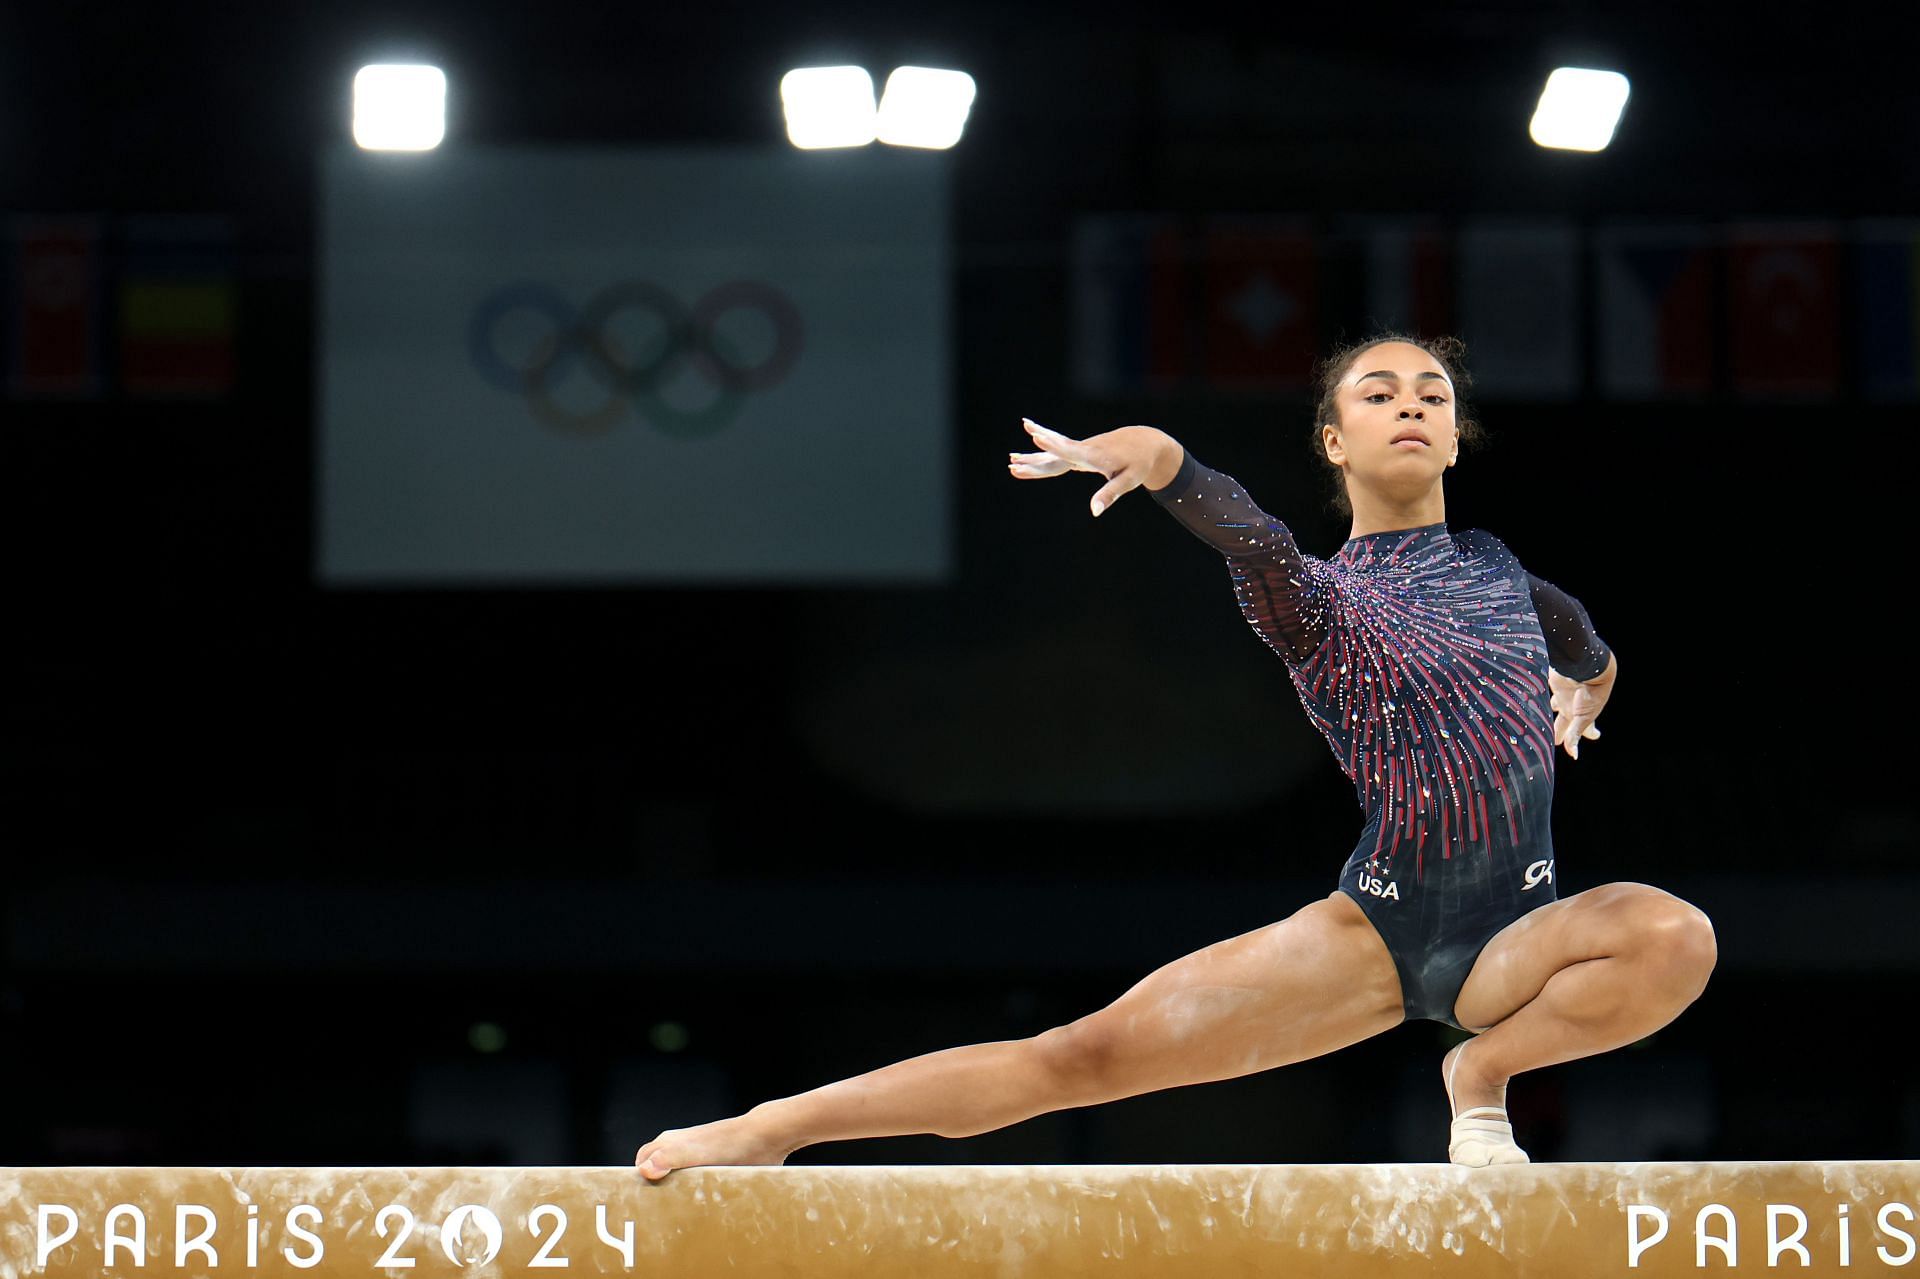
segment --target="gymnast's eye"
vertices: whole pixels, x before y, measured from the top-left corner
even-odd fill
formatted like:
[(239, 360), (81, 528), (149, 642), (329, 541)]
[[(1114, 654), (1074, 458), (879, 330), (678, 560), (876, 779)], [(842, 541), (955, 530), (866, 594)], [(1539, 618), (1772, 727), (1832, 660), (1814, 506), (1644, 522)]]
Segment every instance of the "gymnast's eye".
[(1392, 398), (1391, 394), (1384, 392), (1375, 392), (1362, 397), (1368, 402), (1375, 402), (1379, 400), (1390, 399)]
[(1436, 404), (1444, 404), (1446, 401), (1444, 396), (1435, 394), (1423, 397), (1421, 397)]

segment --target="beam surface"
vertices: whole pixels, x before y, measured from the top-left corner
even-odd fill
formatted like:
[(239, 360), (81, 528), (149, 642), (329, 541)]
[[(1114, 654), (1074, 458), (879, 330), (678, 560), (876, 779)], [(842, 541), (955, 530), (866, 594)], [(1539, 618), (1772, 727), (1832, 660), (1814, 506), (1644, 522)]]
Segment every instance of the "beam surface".
[(650, 1184), (626, 1168), (31, 1168), (0, 1171), (0, 1279), (109, 1275), (404, 1276), (555, 1274), (681, 1276), (1138, 1276), (1683, 1275), (1706, 1269), (1815, 1275), (1920, 1274), (1920, 1161), (1526, 1165), (1472, 1171), (1447, 1165), (992, 1166), (691, 1168)]

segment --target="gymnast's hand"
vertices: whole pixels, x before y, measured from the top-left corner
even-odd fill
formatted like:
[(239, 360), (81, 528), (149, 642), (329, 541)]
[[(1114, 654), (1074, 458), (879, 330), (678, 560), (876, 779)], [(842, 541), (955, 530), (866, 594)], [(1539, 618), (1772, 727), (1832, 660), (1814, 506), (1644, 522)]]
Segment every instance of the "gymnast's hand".
[(1549, 668), (1548, 679), (1551, 692), (1550, 704), (1556, 715), (1554, 726), (1554, 744), (1563, 747), (1571, 758), (1578, 759), (1578, 742), (1581, 737), (1597, 739), (1602, 735), (1594, 722), (1610, 695), (1616, 668), (1612, 659), (1602, 676), (1587, 682), (1576, 681)]
[(1080, 440), (1071, 439), (1023, 418), (1023, 425), (1042, 452), (1009, 454), (1009, 470), (1017, 479), (1048, 478), (1074, 470), (1100, 474), (1109, 481), (1094, 494), (1089, 505), (1096, 518), (1121, 495), (1145, 483), (1152, 488), (1163, 487), (1173, 479), (1182, 457), (1178, 444), (1166, 433), (1148, 426), (1128, 426)]

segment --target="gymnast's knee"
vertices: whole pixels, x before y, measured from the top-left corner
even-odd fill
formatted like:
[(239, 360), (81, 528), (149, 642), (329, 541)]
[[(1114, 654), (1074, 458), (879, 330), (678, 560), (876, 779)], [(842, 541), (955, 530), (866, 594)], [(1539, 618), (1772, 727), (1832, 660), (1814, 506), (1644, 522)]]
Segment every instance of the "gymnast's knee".
[(1672, 898), (1650, 923), (1645, 941), (1664, 971), (1679, 985), (1685, 987), (1689, 1002), (1702, 992), (1717, 961), (1717, 942), (1711, 921), (1703, 911), (1677, 898)]
[(1121, 1051), (1120, 1034), (1102, 1014), (1094, 1013), (1070, 1023), (1050, 1029), (1030, 1039), (1039, 1065), (1066, 1095), (1099, 1094), (1111, 1079)]

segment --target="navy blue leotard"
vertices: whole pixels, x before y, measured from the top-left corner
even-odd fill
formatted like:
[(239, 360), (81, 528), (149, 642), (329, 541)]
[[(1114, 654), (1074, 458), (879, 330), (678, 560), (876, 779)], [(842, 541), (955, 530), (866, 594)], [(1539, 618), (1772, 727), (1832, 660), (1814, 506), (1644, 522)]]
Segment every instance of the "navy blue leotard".
[(1454, 1001), (1485, 944), (1512, 920), (1555, 898), (1549, 822), (1555, 763), (1548, 667), (1578, 681), (1596, 678), (1610, 657), (1579, 602), (1525, 570), (1501, 541), (1479, 529), (1453, 534), (1444, 523), (1353, 537), (1328, 561), (1301, 553), (1285, 524), (1260, 510), (1236, 481), (1186, 456), (1173, 481), (1151, 495), (1186, 527), (1224, 554), (1241, 610), (1257, 634), (1285, 660), (1300, 701), (1356, 787), (1366, 826), (1339, 880), (1384, 938), (1400, 977), (1406, 1016), (1454, 1024)]

